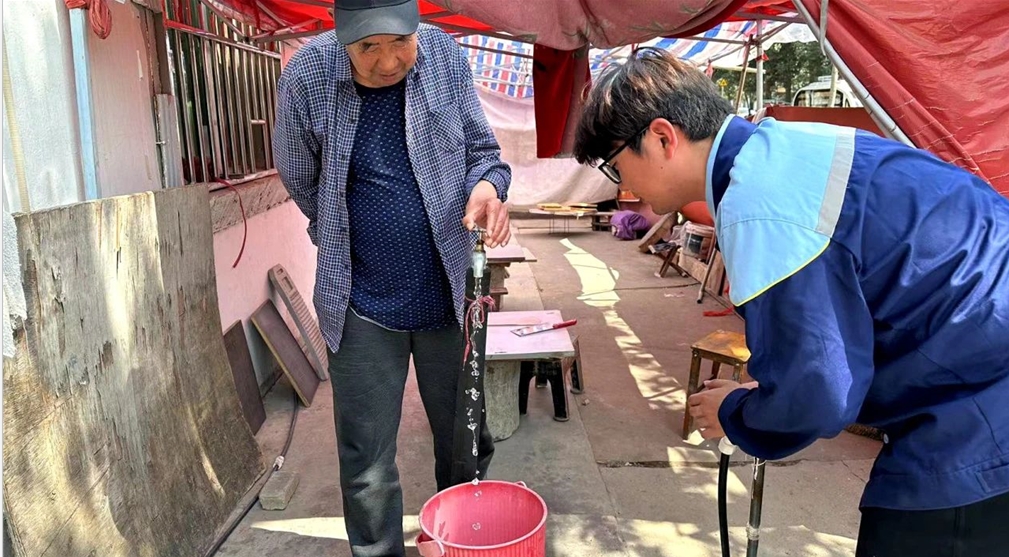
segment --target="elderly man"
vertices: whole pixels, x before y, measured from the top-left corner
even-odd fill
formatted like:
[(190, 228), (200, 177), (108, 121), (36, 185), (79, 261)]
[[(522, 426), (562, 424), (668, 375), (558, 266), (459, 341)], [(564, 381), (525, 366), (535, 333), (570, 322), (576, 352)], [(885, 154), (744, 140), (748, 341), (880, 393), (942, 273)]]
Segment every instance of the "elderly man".
[(756, 125), (733, 115), (731, 106), (704, 75), (666, 53), (644, 49), (602, 77), (593, 89), (577, 133), (575, 153), (580, 163), (591, 163), (662, 212), (675, 211), (689, 202), (706, 200), (715, 222), (735, 305), (746, 321), (747, 342), (752, 353), (749, 369), (757, 384), (709, 381), (705, 390), (689, 398), (688, 406), (705, 438), (726, 436), (749, 454), (768, 459), (786, 458), (821, 438), (834, 437), (855, 420), (882, 429), (885, 441), (864, 493), (857, 556), (992, 557), (1009, 554), (1004, 529), (1009, 510), (1009, 202), (975, 176), (922, 151), (851, 128), (767, 120)]
[[(437, 489), (449, 488), (458, 374), (462, 366), (464, 341), (461, 328), (466, 274), (475, 237), (470, 231), (476, 224), (487, 230), (485, 239), (490, 247), (508, 242), (510, 231), (505, 199), (512, 176), (478, 102), (467, 60), (452, 38), (432, 26), (420, 25), (417, 0), (337, 0), (334, 7), (335, 31), (323, 34), (301, 49), (284, 69), (278, 85), (278, 109), (274, 147), (277, 168), (288, 192), (309, 220), (308, 234), (318, 247), (318, 267), (314, 299), (323, 334), (328, 344), (345, 518), (353, 553), (356, 557), (403, 556), (402, 495), (395, 459), (404, 388), (411, 356), (434, 440)], [(479, 451), (479, 474), (485, 476), (494, 444), (483, 423)]]

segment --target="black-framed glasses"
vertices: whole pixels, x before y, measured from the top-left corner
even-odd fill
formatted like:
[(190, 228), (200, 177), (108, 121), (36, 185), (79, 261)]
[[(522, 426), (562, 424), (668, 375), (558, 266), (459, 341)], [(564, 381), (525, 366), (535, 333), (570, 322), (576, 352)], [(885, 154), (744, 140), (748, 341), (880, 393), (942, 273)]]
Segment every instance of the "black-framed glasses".
[(624, 150), (629, 145), (631, 141), (644, 132), (650, 127), (651, 122), (641, 129), (624, 141), (622, 145), (609, 155), (609, 156), (596, 166), (606, 177), (616, 184), (621, 184), (621, 178), (618, 170), (609, 163)]

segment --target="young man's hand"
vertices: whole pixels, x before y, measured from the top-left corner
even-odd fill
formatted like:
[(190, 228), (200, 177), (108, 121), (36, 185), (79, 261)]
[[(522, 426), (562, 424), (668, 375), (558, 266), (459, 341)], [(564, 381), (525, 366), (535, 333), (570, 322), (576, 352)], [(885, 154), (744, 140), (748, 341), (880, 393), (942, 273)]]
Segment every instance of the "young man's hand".
[(718, 414), (720, 406), (729, 393), (737, 389), (753, 389), (759, 385), (755, 382), (741, 384), (734, 381), (717, 379), (704, 382), (705, 389), (689, 397), (688, 402), (688, 409), (704, 439), (720, 438), (725, 435), (719, 420)]
[(465, 210), (463, 225), (469, 230), (473, 230), (474, 226), (479, 226), (487, 231), (484, 240), (487, 247), (491, 248), (507, 244), (511, 235), (508, 208), (498, 197), (495, 187), (489, 181), (481, 180), (472, 191)]

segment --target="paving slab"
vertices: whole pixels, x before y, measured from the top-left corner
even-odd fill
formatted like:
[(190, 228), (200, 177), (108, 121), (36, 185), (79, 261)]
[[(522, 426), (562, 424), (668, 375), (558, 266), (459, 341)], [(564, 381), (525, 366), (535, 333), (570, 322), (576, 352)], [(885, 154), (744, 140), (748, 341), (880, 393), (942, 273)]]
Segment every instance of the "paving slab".
[[(537, 256), (537, 263), (511, 265), (505, 310), (558, 309), (567, 318), (580, 319), (570, 332), (579, 336), (587, 392), (571, 396), (571, 419), (564, 423), (553, 421), (549, 389), (531, 389), (529, 410), (515, 435), (497, 445), (490, 478), (524, 482), (543, 496), (549, 507), (547, 554), (551, 557), (718, 557), (715, 452), (711, 443), (679, 439), (691, 342), (716, 329), (742, 331), (743, 323), (735, 317), (703, 317), (702, 311), (723, 309), (709, 298), (696, 305), (697, 283), (670, 273), (665, 279), (653, 276), (661, 260), (637, 251), (635, 242), (619, 242), (607, 233), (573, 229), (569, 235), (550, 235), (517, 222), (518, 241)], [(767, 471), (761, 556), (851, 556), (858, 525), (857, 501), (880, 443), (845, 433), (836, 439), (818, 442), (783, 465), (772, 465)], [(237, 528), (218, 555), (241, 557), (321, 555), (346, 557), (350, 555), (339, 487), (330, 382), (322, 384), (312, 408), (299, 410), (297, 428), (284, 468), (299, 473), (299, 487), (284, 511), (265, 511), (256, 506)], [(398, 457), (404, 493), (406, 555), (416, 557), (417, 513), (435, 490), (430, 430), (411, 373), (404, 402)], [(283, 378), (265, 400), (268, 418), (258, 436), (267, 463), (283, 446), (290, 418), (291, 391)], [(743, 554), (749, 473), (744, 454), (736, 453), (730, 486), (730, 517), (735, 554)]]

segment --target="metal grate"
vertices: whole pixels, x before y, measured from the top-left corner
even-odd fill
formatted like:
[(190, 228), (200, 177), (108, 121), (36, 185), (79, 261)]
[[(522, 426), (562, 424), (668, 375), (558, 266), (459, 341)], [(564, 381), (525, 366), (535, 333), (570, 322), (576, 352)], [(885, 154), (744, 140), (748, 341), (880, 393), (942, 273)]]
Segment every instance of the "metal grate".
[[(276, 43), (256, 44), (252, 38), (259, 34), (258, 30), (199, 0), (165, 0), (165, 39), (172, 93), (176, 102), (179, 140), (178, 147), (182, 165), (182, 183), (187, 184), (239, 178), (273, 168), (271, 144), (276, 106), (276, 85), (281, 69), (281, 57)], [(171, 181), (171, 173), (166, 171), (166, 185), (180, 185)], [(173, 159), (172, 151), (166, 150), (166, 159)], [(171, 120), (167, 115), (158, 120)]]

